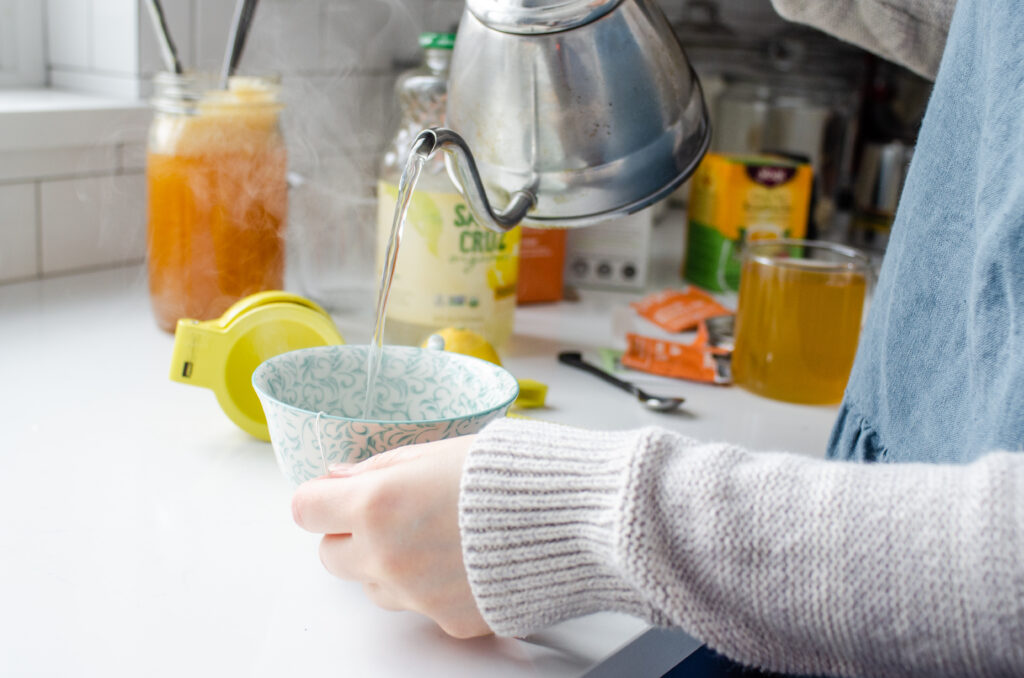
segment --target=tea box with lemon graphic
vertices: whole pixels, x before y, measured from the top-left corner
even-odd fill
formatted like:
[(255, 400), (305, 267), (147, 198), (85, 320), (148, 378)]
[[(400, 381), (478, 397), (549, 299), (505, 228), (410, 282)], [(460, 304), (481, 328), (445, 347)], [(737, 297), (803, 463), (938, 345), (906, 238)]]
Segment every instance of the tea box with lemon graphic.
[[(385, 338), (388, 343), (417, 345), (439, 327), (456, 326), (479, 332), (492, 344), (501, 349), (512, 334), (516, 299), (520, 228), (499, 234), (479, 225), (461, 196), (455, 192), (417, 190), (413, 195), (406, 221), (388, 302)], [(382, 180), (378, 186), (379, 253), (384, 251), (398, 194), (397, 185)]]
[(744, 242), (782, 237), (803, 238), (806, 233), (811, 194), (813, 170), (809, 164), (796, 162), (775, 155), (736, 155), (708, 153), (694, 174), (688, 208), (688, 225), (687, 248), (683, 274), (689, 280), (707, 289), (718, 291), (738, 290), (741, 264), (739, 253)]

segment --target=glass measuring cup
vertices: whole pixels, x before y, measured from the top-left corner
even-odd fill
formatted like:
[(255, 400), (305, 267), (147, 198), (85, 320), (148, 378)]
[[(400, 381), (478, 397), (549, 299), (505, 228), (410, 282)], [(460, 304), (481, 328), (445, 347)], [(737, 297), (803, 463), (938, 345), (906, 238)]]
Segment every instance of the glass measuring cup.
[(831, 404), (841, 400), (855, 356), (870, 283), (870, 261), (866, 255), (855, 249), (828, 242), (788, 239), (751, 243), (744, 249), (736, 321), (736, 344), (732, 359), (733, 382), (757, 394), (784, 401), (809, 404)]

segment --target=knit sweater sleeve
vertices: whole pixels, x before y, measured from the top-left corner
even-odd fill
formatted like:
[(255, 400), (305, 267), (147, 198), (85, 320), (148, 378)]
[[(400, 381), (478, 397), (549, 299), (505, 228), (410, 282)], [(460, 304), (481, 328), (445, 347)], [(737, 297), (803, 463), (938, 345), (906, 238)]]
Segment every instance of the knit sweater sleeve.
[(934, 79), (943, 51), (956, 0), (812, 0), (772, 0), (774, 7), (780, 15), (789, 20), (810, 25), (902, 65), (929, 79)]
[(500, 635), (524, 635), (566, 618), (598, 611), (622, 611), (656, 624), (677, 626), (737, 661), (774, 671), (882, 676), (1024, 675), (1024, 454), (992, 453), (969, 466), (859, 464), (819, 460), (783, 453), (754, 453), (726, 443), (704, 444), (658, 428), (621, 432), (595, 432), (543, 423), (506, 420), (489, 425), (476, 439), (464, 467), (459, 505), (464, 561), (478, 607), (491, 628)]

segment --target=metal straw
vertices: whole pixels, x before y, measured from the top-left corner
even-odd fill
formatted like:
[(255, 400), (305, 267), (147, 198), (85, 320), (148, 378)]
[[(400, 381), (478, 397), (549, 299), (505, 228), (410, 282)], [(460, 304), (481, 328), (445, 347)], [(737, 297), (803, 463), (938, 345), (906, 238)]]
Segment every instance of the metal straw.
[(181, 74), (183, 69), (169, 30), (160, 0), (148, 0), (147, 4), (158, 41), (166, 69), (177, 74)]
[(227, 89), (229, 77), (233, 75), (240, 60), (258, 0), (237, 0), (227, 48), (221, 72), (220, 89)]

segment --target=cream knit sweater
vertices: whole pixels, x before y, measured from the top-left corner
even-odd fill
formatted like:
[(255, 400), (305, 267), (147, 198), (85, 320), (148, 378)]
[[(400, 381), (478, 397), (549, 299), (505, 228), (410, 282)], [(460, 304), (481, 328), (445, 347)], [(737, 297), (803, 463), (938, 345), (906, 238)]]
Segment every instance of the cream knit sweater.
[(661, 625), (675, 625), (739, 662), (777, 671), (858, 676), (1024, 676), (1024, 454), (993, 453), (968, 466), (860, 464), (818, 460), (782, 453), (753, 453), (726, 443), (701, 443), (661, 429), (596, 433), (547, 423), (506, 420), (491, 424), (477, 437), (463, 471), (459, 515), (465, 563), (477, 605), (491, 628), (500, 635), (524, 635), (566, 618), (604, 610), (622, 611)]

